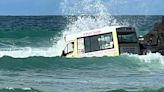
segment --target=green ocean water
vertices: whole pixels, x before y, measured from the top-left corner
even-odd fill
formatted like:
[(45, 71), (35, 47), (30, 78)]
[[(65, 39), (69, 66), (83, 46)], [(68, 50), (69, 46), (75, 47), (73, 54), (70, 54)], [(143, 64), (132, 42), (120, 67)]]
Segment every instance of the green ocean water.
[[(61, 40), (62, 34), (68, 27), (67, 25), (72, 23), (69, 18), (73, 18), (76, 22), (77, 16), (13, 16), (0, 16), (0, 92), (164, 92), (164, 57), (157, 53), (139, 56), (139, 55), (124, 54), (120, 56), (116, 57), (101, 57), (79, 58), (73, 58), (73, 59), (61, 57), (56, 52), (62, 49), (55, 45)], [(138, 35), (143, 35), (150, 31), (152, 31), (154, 23), (161, 22), (161, 16), (113, 16), (120, 23), (126, 22), (135, 27)]]

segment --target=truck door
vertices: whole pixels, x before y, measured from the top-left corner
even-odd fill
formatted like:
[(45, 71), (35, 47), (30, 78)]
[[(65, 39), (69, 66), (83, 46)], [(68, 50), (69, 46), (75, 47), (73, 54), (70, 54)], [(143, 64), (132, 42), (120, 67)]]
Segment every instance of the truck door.
[(69, 42), (71, 43), (68, 43), (62, 53), (62, 56), (68, 56), (73, 55), (74, 49), (74, 42)]

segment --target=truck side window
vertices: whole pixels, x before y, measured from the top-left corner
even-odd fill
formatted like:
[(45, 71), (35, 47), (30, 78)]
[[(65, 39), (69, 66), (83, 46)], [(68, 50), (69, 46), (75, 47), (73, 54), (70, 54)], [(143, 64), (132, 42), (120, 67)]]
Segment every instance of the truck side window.
[(103, 34), (105, 35), (101, 35), (98, 39), (99, 44), (100, 48), (100, 50), (109, 49), (114, 48), (113, 37), (112, 39), (112, 34)]
[(98, 35), (90, 36), (82, 38), (79, 38), (78, 41), (78, 53), (86, 53), (96, 51), (104, 50), (109, 49), (113, 49), (114, 47), (113, 39), (112, 34), (113, 33), (105, 33), (107, 34), (102, 34)]
[(84, 42), (84, 38), (79, 38), (78, 41), (78, 53), (81, 54), (85, 53)]

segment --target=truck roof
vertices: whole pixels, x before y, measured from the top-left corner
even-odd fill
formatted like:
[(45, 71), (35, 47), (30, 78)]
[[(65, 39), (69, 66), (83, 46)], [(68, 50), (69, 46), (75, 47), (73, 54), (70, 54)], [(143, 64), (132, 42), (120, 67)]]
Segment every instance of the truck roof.
[(105, 27), (92, 30), (80, 32), (75, 33), (71, 34), (66, 34), (64, 37), (65, 41), (67, 42), (75, 40), (75, 39), (84, 37), (96, 35), (101, 34), (107, 33), (111, 32), (116, 31), (116, 28), (125, 27), (130, 27), (128, 26), (109, 26)]

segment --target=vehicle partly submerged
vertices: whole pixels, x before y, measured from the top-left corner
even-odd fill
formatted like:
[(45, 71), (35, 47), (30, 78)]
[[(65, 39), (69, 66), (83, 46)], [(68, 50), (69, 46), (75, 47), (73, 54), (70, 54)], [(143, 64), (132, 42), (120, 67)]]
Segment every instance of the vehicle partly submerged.
[(135, 28), (128, 26), (108, 26), (106, 27), (92, 30), (81, 32), (75, 33), (68, 35), (64, 35), (65, 43), (66, 44), (64, 49), (62, 52), (62, 56), (69, 57), (88, 57), (97, 56), (95, 57), (104, 56), (118, 56), (123, 53), (129, 53), (136, 54), (140, 54), (140, 49), (137, 36), (135, 29)]
[(69, 35), (65, 35), (64, 37), (66, 46), (62, 52), (62, 56), (69, 57), (83, 57), (102, 56), (118, 56), (123, 53), (127, 53), (144, 55), (151, 52), (152, 53), (159, 53), (162, 55), (164, 55), (164, 16), (161, 17), (162, 21), (154, 24), (153, 30), (150, 30), (146, 35), (137, 37), (137, 35), (135, 29), (135, 28), (128, 26), (109, 26), (102, 28), (91, 30), (86, 31), (77, 33), (74, 33)]

